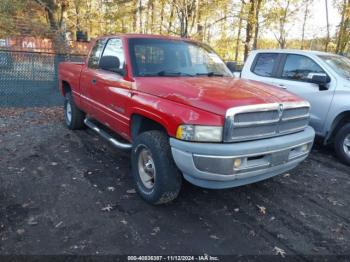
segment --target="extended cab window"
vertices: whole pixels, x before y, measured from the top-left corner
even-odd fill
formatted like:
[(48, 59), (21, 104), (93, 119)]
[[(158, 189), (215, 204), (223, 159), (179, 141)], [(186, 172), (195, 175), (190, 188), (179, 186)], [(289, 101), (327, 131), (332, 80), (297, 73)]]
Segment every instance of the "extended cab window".
[(122, 70), (124, 66), (125, 58), (123, 49), (122, 40), (118, 38), (112, 38), (114, 39), (109, 39), (103, 52), (102, 58), (103, 57), (105, 56), (114, 57), (118, 59), (119, 59), (119, 68), (115, 68), (121, 70)]
[(90, 56), (88, 62), (88, 67), (90, 68), (94, 68), (94, 69), (98, 68), (99, 62), (99, 60), (106, 42), (106, 39), (99, 39), (101, 40), (97, 40), (90, 54)]
[(298, 55), (290, 54), (291, 55), (287, 55), (286, 61), (282, 72), (282, 78), (287, 79), (301, 81), (307, 81), (311, 78), (308, 74), (317, 73), (325, 73), (322, 68), (311, 59), (307, 57), (302, 55)]
[(262, 54), (258, 54), (256, 60), (254, 67), (252, 71), (256, 74), (260, 76), (264, 76), (268, 77), (272, 76), (274, 68), (277, 62), (278, 56), (278, 54), (276, 53), (260, 53)]

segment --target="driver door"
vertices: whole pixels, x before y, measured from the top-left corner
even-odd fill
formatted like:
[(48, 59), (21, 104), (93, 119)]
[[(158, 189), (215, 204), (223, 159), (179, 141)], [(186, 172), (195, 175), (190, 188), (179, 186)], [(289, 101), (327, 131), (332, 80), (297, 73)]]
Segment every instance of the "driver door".
[[(126, 138), (128, 137), (129, 127), (129, 119), (127, 115), (127, 106), (131, 101), (131, 82), (126, 80), (124, 76), (125, 72), (125, 57), (122, 38), (109, 38), (101, 56), (98, 69), (96, 71), (96, 81), (92, 91), (98, 96), (100, 100), (99, 102), (102, 113), (99, 120), (102, 123)], [(102, 65), (105, 56), (115, 61), (112, 66), (117, 68), (107, 68)]]

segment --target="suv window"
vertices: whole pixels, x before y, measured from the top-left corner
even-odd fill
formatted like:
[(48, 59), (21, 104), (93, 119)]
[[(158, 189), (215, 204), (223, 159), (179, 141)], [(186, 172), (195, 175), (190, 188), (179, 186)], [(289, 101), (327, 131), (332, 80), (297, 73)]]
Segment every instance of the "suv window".
[(120, 67), (117, 69), (123, 69), (124, 65), (125, 59), (122, 42), (122, 40), (118, 38), (111, 38), (113, 39), (109, 39), (103, 52), (103, 55), (101, 56), (109, 56), (116, 57), (118, 58), (120, 62)]
[(97, 40), (90, 54), (90, 56), (88, 60), (88, 67), (90, 68), (94, 68), (94, 69), (98, 68), (99, 60), (106, 42), (106, 39), (99, 39), (101, 40)]
[(291, 55), (287, 55), (286, 61), (282, 72), (282, 78), (287, 79), (301, 81), (308, 81), (311, 77), (308, 75), (311, 73), (325, 73), (323, 69), (316, 63), (311, 59), (305, 56), (301, 55), (289, 54)]
[(257, 56), (254, 67), (252, 71), (256, 74), (260, 76), (264, 76), (268, 77), (272, 76), (274, 68), (277, 62), (278, 58), (278, 54), (276, 53), (261, 53), (257, 55)]

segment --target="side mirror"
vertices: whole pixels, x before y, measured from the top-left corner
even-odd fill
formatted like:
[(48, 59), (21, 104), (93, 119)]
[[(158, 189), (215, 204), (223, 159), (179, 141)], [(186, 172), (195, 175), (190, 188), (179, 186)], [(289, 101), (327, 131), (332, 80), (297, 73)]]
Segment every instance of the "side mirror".
[(104, 70), (113, 72), (117, 73), (121, 75), (124, 75), (124, 70), (119, 68), (120, 66), (120, 61), (118, 57), (114, 56), (103, 56), (100, 58), (99, 67), (99, 68)]
[(322, 90), (328, 90), (328, 88), (327, 84), (331, 82), (331, 80), (329, 76), (325, 74), (315, 74), (310, 73), (308, 77), (309, 78), (309, 82), (319, 85), (321, 91)]
[(230, 61), (229, 60), (226, 64), (226, 65), (228, 68), (232, 73), (236, 71), (236, 62)]

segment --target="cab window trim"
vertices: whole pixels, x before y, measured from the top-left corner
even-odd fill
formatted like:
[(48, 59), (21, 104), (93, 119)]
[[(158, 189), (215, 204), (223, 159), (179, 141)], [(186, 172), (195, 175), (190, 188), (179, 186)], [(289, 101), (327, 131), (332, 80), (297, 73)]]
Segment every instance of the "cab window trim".
[[(273, 52), (260, 52), (258, 53), (257, 53), (250, 68), (251, 73), (252, 73), (260, 77), (273, 78), (277, 78), (277, 75), (278, 69), (281, 63), (281, 53)], [(259, 58), (261, 55), (265, 55), (267, 54), (274, 54), (277, 56), (276, 61), (273, 67), (271, 74), (271, 76), (267, 76), (261, 75), (255, 72), (254, 71)]]
[[(98, 66), (96, 69), (104, 71), (111, 73), (112, 73), (123, 76), (124, 77), (126, 73), (125, 71), (126, 65), (126, 60), (125, 47), (122, 38), (118, 37), (109, 37), (111, 38), (106, 38), (106, 42), (100, 56)], [(114, 40), (115, 39), (120, 40), (122, 45), (124, 58), (123, 69), (124, 69), (124, 73), (122, 74), (115, 72), (108, 71), (101, 68), (100, 67), (100, 60), (102, 56), (103, 56), (108, 43), (109, 43), (110, 40)]]
[[(87, 67), (90, 69), (95, 70), (99, 69), (99, 65), (100, 59), (105, 49), (106, 45), (108, 41), (108, 39), (106, 38), (100, 38), (96, 40), (93, 47), (92, 47), (90, 52), (89, 55), (87, 62)], [(97, 67), (91, 67), (90, 62), (91, 56), (94, 49), (99, 42), (102, 42), (105, 41), (103, 45), (102, 51), (101, 52), (98, 58)]]
[(285, 64), (286, 64), (287, 59), (288, 55), (294, 55), (301, 56), (305, 57), (309, 59), (321, 68), (324, 72), (331, 80), (331, 82), (333, 78), (329, 75), (322, 65), (321, 65), (318, 63), (312, 58), (306, 55), (294, 53), (281, 53), (282, 57), (281, 58), (281, 62), (279, 67), (277, 71), (276, 78), (287, 81), (301, 82), (306, 83), (310, 83), (309, 81), (286, 78), (283, 78), (282, 76)]

